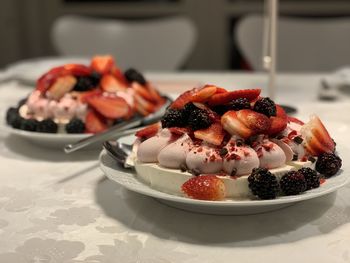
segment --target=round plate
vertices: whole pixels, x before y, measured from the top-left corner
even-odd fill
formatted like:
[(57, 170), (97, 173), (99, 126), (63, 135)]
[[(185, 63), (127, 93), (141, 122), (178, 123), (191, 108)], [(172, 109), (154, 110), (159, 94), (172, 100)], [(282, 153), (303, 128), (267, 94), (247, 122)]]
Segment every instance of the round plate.
[[(282, 208), (296, 203), (302, 201), (322, 196), (335, 191), (349, 182), (350, 177), (349, 172), (349, 168), (343, 162), (343, 169), (335, 176), (326, 180), (319, 188), (308, 191), (300, 195), (294, 196), (285, 196), (272, 200), (253, 200), (235, 201), (231, 200), (221, 201), (209, 201), (197, 200), (169, 194), (161, 192), (151, 188), (150, 186), (140, 181), (136, 178), (134, 170), (127, 170), (119, 165), (103, 150), (100, 155), (99, 159), (101, 168), (108, 178), (116, 182), (130, 190), (142, 194), (153, 197), (168, 205), (182, 209), (201, 213), (225, 215), (238, 215), (262, 213)], [(349, 148), (344, 148), (339, 144), (338, 149), (339, 153), (344, 161), (350, 153)], [(130, 143), (135, 139), (131, 135), (120, 139), (124, 142)]]

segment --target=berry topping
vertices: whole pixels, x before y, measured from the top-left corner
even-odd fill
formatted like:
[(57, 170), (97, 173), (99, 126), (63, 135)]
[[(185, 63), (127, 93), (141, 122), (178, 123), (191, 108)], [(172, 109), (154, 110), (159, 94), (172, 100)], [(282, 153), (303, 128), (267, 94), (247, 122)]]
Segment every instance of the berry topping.
[(209, 99), (208, 104), (212, 106), (220, 105), (229, 103), (231, 101), (240, 98), (245, 98), (249, 100), (250, 101), (252, 101), (257, 98), (260, 94), (261, 90), (259, 89), (248, 89), (244, 90), (239, 90), (228, 92), (221, 92), (214, 95)]
[(48, 90), (46, 94), (50, 99), (58, 100), (62, 98), (63, 96), (74, 88), (77, 82), (77, 80), (74, 76), (68, 75), (67, 76), (63, 76), (58, 78)]
[(183, 117), (183, 112), (182, 110), (172, 109), (168, 109), (163, 116), (161, 122), (163, 128), (178, 127), (182, 127), (186, 125), (186, 122), (184, 118)]
[(311, 117), (309, 122), (303, 125), (300, 131), (303, 138), (304, 138), (306, 150), (313, 156), (318, 156), (323, 153), (330, 153), (334, 152), (335, 147), (334, 142), (330, 136), (327, 130), (319, 118), (315, 115)]
[(205, 85), (204, 87), (200, 89), (192, 95), (192, 97), (191, 101), (194, 102), (200, 102), (202, 103), (208, 101), (211, 96), (213, 96), (216, 92), (217, 91), (217, 87), (212, 85)]
[(143, 139), (147, 139), (156, 135), (158, 132), (160, 128), (160, 124), (159, 122), (148, 126), (136, 132), (136, 137)]
[(304, 125), (304, 122), (294, 117), (288, 116), (287, 115), (288, 122), (291, 122), (296, 123), (300, 125)]
[(114, 60), (112, 56), (107, 55), (105, 56), (96, 56), (92, 58), (91, 64), (90, 66), (92, 70), (101, 74), (105, 74), (110, 73), (112, 69), (114, 66)]
[(320, 177), (316, 171), (308, 167), (305, 167), (298, 170), (298, 172), (302, 174), (304, 177), (306, 181), (307, 186), (306, 190), (317, 188), (320, 186)]
[(98, 133), (103, 131), (107, 129), (107, 125), (106, 125), (101, 117), (102, 116), (100, 116), (92, 110), (88, 112), (85, 119), (86, 132), (91, 133)]
[(104, 117), (112, 119), (116, 119), (126, 117), (128, 116), (130, 112), (130, 108), (126, 101), (123, 98), (119, 97), (94, 96), (93, 96), (87, 99), (87, 103)]
[(67, 133), (83, 133), (85, 130), (85, 125), (83, 121), (77, 118), (72, 118), (69, 123), (66, 125), (65, 129)]
[(269, 117), (272, 116), (276, 116), (276, 106), (275, 104), (270, 98), (266, 97), (267, 98), (261, 98), (256, 101), (253, 108), (254, 110), (255, 111), (264, 114)]
[(190, 102), (191, 102), (193, 94), (195, 94), (197, 91), (197, 89), (195, 88), (191, 90), (189, 90), (183, 93), (174, 101), (173, 102), (170, 106), (170, 108), (175, 109), (183, 109), (186, 104)]
[(145, 85), (147, 82), (143, 75), (138, 71), (135, 69), (131, 68), (127, 70), (126, 70), (124, 74), (126, 79), (131, 83), (135, 81), (142, 85)]
[(37, 129), (38, 121), (34, 119), (23, 119), (21, 123), (20, 129), (28, 131), (36, 131)]
[(6, 121), (8, 125), (12, 126), (13, 124), (16, 120), (19, 115), (18, 110), (17, 108), (12, 107), (8, 109), (6, 113)]
[(230, 110), (239, 111), (237, 110), (245, 109), (249, 109), (251, 108), (249, 100), (246, 98), (240, 98), (233, 100), (229, 103), (227, 108)]
[(280, 179), (280, 184), (282, 192), (286, 195), (295, 195), (299, 194), (303, 192), (307, 189), (307, 183), (303, 174), (297, 171), (289, 171), (289, 172), (282, 176), (281, 181)]
[(73, 89), (73, 90), (78, 91), (87, 91), (92, 89), (95, 88), (95, 84), (90, 77), (80, 76), (82, 77), (77, 77), (77, 81)]
[(252, 172), (249, 176), (248, 179), (249, 187), (254, 195), (260, 198), (261, 199), (275, 199), (279, 190), (278, 185), (278, 183), (275, 175), (274, 175), (265, 168), (254, 168)]
[(194, 137), (198, 139), (200, 139), (204, 141), (218, 146), (221, 145), (222, 142), (225, 136), (225, 132), (222, 127), (220, 123), (213, 123), (211, 126), (205, 129), (196, 130), (194, 133)]
[(210, 117), (210, 113), (206, 110), (197, 108), (191, 112), (188, 118), (188, 123), (191, 129), (195, 131), (198, 130), (208, 128), (212, 123), (212, 121)]
[(322, 153), (318, 158), (316, 162), (316, 168), (315, 166), (316, 171), (317, 171), (326, 177), (330, 177), (334, 175), (338, 172), (342, 165), (342, 161), (341, 158), (333, 153)]
[(272, 136), (274, 136), (283, 131), (287, 126), (288, 121), (287, 116), (287, 115), (282, 107), (278, 105), (276, 105), (276, 116), (272, 116), (270, 117), (271, 125), (268, 131), (268, 134)]
[(37, 130), (38, 132), (49, 133), (56, 133), (58, 129), (58, 125), (51, 119), (45, 119), (45, 120), (38, 122), (37, 126)]
[(102, 77), (103, 76), (99, 73), (95, 71), (93, 71), (90, 76), (90, 79), (94, 86), (97, 86), (99, 84)]
[(112, 92), (123, 91), (127, 88), (126, 87), (123, 82), (120, 81), (112, 75), (111, 74), (107, 74), (103, 76), (101, 80), (101, 89), (107, 92)]
[(226, 190), (224, 182), (215, 175), (203, 175), (201, 176), (194, 177), (185, 182), (182, 186), (182, 191), (188, 196), (194, 199), (204, 200), (219, 201), (224, 199)]

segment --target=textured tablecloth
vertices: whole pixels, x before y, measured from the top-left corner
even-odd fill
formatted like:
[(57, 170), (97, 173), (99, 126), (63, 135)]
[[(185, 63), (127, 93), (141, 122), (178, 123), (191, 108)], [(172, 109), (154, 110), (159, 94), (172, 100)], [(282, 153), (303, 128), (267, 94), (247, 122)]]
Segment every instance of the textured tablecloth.
[[(348, 185), (337, 192), (280, 210), (264, 214), (244, 216), (219, 216), (190, 213), (166, 206), (151, 198), (131, 192), (108, 180), (98, 167), (98, 151), (85, 152), (83, 151), (68, 155), (59, 150), (41, 148), (14, 136), (9, 136), (1, 129), (0, 137), (0, 262), (136, 262), (144, 263), (193, 262), (327, 262), (350, 262), (350, 189)], [(336, 138), (339, 143), (349, 143), (350, 103), (346, 101), (335, 103), (322, 103), (317, 101), (317, 91), (320, 75), (298, 75), (289, 74), (278, 77), (279, 90), (277, 100), (282, 103), (293, 104), (303, 113), (317, 112), (325, 122), (337, 121), (342, 123), (340, 138)], [(189, 73), (187, 74), (148, 74), (149, 78), (157, 81), (161, 89), (172, 93), (189, 88), (196, 83), (214, 83), (229, 88), (237, 87), (248, 88), (260, 86), (264, 88), (266, 79), (263, 75), (223, 73)], [(0, 84), (0, 108), (2, 112), (31, 90), (13, 82)]]

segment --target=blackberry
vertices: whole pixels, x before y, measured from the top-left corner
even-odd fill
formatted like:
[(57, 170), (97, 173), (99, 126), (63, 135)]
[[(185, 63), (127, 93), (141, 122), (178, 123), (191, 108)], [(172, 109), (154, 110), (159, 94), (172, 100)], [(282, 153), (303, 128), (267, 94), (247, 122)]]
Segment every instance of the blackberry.
[(276, 116), (276, 106), (274, 102), (270, 98), (266, 97), (267, 98), (262, 98), (256, 101), (253, 108), (254, 111), (261, 113), (269, 117), (272, 116)]
[(188, 118), (188, 123), (192, 130), (196, 130), (208, 128), (212, 123), (212, 121), (207, 110), (205, 110), (197, 108), (193, 111), (191, 113)]
[(315, 169), (320, 173), (326, 177), (330, 177), (334, 175), (338, 172), (342, 165), (342, 161), (341, 158), (333, 153), (323, 153), (317, 158)]
[(275, 199), (279, 190), (277, 179), (275, 175), (274, 175), (265, 168), (254, 168), (252, 172), (249, 176), (248, 179), (249, 187), (254, 195), (258, 196), (261, 199)]
[(17, 108), (11, 107), (7, 110), (6, 115), (6, 121), (8, 125), (12, 126), (15, 121), (19, 115), (18, 110)]
[(46, 133), (56, 133), (58, 129), (58, 125), (51, 119), (46, 119), (42, 121), (41, 121), (37, 124), (37, 128), (36, 131)]
[(199, 109), (199, 108), (195, 106), (191, 101), (190, 103), (188, 103), (184, 106), (183, 111), (183, 117), (186, 119), (188, 119), (192, 112), (198, 109)]
[(217, 113), (217, 114), (222, 115), (228, 111), (228, 109), (229, 111), (228, 106), (224, 105), (218, 105), (213, 107), (212, 106), (212, 110)]
[(23, 118), (18, 114), (15, 116), (13, 117), (15, 118), (13, 118), (11, 126), (14, 128), (19, 129), (21, 129), (22, 123), (25, 119)]
[(126, 78), (130, 83), (134, 81), (135, 81), (142, 85), (145, 85), (147, 82), (143, 75), (138, 71), (135, 69), (131, 68), (127, 70), (126, 70), (124, 74)]
[(306, 190), (315, 189), (313, 188), (318, 188), (320, 185), (320, 177), (316, 171), (308, 167), (304, 168), (302, 168), (297, 171), (303, 175), (304, 175), (305, 180), (307, 185)]
[(173, 109), (168, 109), (163, 116), (161, 120), (161, 123), (163, 128), (178, 127), (182, 127), (186, 125), (186, 123), (183, 117), (183, 114), (181, 110)]
[(282, 176), (282, 177), (280, 181), (280, 185), (282, 192), (286, 195), (296, 195), (306, 191), (307, 187), (307, 183), (303, 174), (297, 171), (289, 171), (289, 172)]
[(66, 126), (65, 129), (67, 133), (83, 133), (85, 130), (85, 125), (83, 121), (77, 118), (75, 118), (71, 120), (70, 121)]
[(102, 77), (103, 76), (99, 73), (95, 71), (93, 71), (90, 76), (90, 80), (95, 87), (99, 85), (97, 84), (99, 84)]
[(95, 84), (90, 77), (80, 76), (82, 77), (77, 77), (77, 83), (75, 85), (73, 89), (75, 91), (87, 91), (95, 88)]
[(249, 100), (245, 98), (237, 98), (239, 99), (232, 100), (228, 105), (228, 109), (231, 110), (237, 111), (243, 109), (249, 109), (251, 108)]
[(34, 119), (23, 119), (22, 123), (21, 124), (20, 129), (28, 131), (36, 131), (37, 129), (38, 121)]

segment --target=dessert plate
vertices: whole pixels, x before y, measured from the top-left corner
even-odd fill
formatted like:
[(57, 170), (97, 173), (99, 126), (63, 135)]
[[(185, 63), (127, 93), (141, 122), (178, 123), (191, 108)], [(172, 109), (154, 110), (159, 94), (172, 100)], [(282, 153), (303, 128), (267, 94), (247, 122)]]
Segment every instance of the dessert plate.
[[(347, 184), (350, 180), (349, 168), (346, 162), (343, 163), (343, 167), (339, 174), (326, 180), (319, 188), (308, 191), (300, 195), (279, 197), (273, 200), (243, 200), (207, 201), (197, 200), (165, 193), (153, 189), (148, 185), (137, 179), (136, 175), (134, 170), (128, 170), (117, 164), (115, 160), (110, 157), (104, 149), (100, 155), (99, 160), (101, 169), (106, 175), (110, 179), (130, 190), (141, 194), (155, 198), (161, 202), (173, 207), (185, 210), (201, 213), (223, 215), (241, 215), (261, 213), (275, 210), (292, 205), (299, 202), (325, 195), (334, 191)], [(350, 149), (344, 146), (339, 139), (338, 150), (344, 161), (349, 158)], [(131, 144), (135, 138), (134, 136), (127, 136), (119, 139), (121, 142)], [(337, 127), (341, 128), (344, 124), (332, 124), (333, 131), (342, 131), (343, 129), (337, 129)], [(334, 133), (336, 138), (341, 137), (341, 134)]]

